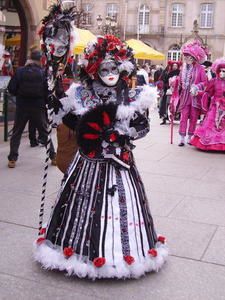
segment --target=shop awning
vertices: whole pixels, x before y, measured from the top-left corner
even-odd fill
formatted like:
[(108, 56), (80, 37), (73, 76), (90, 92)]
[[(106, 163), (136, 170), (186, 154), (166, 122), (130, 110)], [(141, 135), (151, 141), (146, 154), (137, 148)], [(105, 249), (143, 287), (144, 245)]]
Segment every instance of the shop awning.
[(75, 29), (77, 36), (77, 42), (75, 44), (75, 48), (73, 49), (73, 53), (76, 54), (82, 54), (84, 50), (88, 43), (92, 41), (96, 41), (97, 38), (96, 37), (91, 31), (77, 28)]
[(19, 46), (21, 41), (21, 36), (17, 34), (18, 35), (16, 35), (13, 37), (5, 40), (5, 45), (6, 47), (13, 46)]
[(125, 42), (134, 50), (134, 57), (138, 59), (141, 59), (146, 60), (144, 59), (151, 60), (163, 60), (165, 59), (165, 55), (159, 52), (142, 42), (142, 41), (134, 39), (131, 39)]

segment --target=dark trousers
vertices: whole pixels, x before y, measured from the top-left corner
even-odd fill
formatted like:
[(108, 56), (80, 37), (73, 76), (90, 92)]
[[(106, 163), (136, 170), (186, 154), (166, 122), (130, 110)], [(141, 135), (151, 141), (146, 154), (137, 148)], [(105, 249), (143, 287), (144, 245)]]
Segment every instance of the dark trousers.
[[(18, 152), (20, 144), (22, 134), (25, 128), (28, 121), (31, 121), (38, 130), (38, 131), (44, 139), (45, 144), (47, 144), (48, 135), (47, 130), (47, 126), (46, 113), (44, 108), (34, 107), (17, 107), (16, 109), (15, 118), (12, 136), (10, 142), (10, 152), (8, 156), (9, 161), (10, 160), (15, 160), (15, 162), (18, 158), (19, 153)], [(55, 156), (55, 152), (54, 147), (52, 142), (51, 140), (50, 147), (50, 159), (53, 159)]]
[(159, 114), (160, 118), (165, 118), (166, 120), (167, 116), (167, 97), (166, 92), (164, 89), (163, 95), (160, 102), (159, 110)]
[(44, 136), (42, 136), (42, 133), (38, 131), (38, 139), (36, 135), (37, 129), (33, 122), (30, 120), (28, 124), (29, 139), (31, 144), (34, 143), (38, 143), (39, 140), (40, 142), (44, 141)]

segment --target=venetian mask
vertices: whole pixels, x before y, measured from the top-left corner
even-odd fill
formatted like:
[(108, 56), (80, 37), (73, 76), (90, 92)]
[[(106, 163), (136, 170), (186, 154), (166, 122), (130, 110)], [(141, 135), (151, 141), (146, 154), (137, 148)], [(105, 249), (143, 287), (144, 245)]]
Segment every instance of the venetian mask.
[(65, 55), (68, 50), (69, 38), (69, 34), (65, 29), (61, 28), (59, 28), (54, 36), (49, 35), (51, 36), (46, 37), (45, 42), (46, 45), (51, 47), (52, 44), (54, 47), (53, 55), (57, 57), (61, 57)]
[(119, 72), (118, 68), (116, 64), (113, 60), (104, 60), (100, 65), (99, 69), (98, 74), (102, 81), (108, 86), (115, 86), (117, 83), (119, 79)]
[(184, 59), (185, 63), (189, 65), (193, 64), (195, 60), (192, 56), (188, 55), (184, 55)]
[(222, 79), (225, 79), (225, 68), (221, 68), (219, 73), (219, 77)]

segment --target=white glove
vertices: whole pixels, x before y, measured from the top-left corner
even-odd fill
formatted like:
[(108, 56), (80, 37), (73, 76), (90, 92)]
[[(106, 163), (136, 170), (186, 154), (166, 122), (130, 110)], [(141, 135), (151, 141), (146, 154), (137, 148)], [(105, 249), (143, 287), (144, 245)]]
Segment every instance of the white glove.
[(197, 86), (193, 84), (190, 89), (190, 92), (192, 96), (196, 96), (198, 93), (198, 87)]

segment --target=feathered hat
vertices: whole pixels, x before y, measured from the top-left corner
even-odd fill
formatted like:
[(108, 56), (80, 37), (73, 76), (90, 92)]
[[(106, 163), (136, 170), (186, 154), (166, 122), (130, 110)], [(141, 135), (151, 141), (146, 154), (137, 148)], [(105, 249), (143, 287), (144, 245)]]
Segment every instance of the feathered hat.
[(202, 63), (206, 60), (207, 56), (206, 49), (204, 49), (202, 45), (201, 45), (199, 41), (195, 40), (194, 42), (188, 43), (183, 45), (181, 49), (183, 55), (189, 55), (193, 57), (198, 63)]
[(84, 51), (84, 59), (82, 62), (81, 68), (91, 77), (96, 77), (98, 72), (99, 67), (102, 61), (106, 59), (115, 61), (118, 67), (120, 74), (127, 76), (131, 75), (136, 69), (135, 61), (133, 55), (133, 50), (119, 39), (112, 35), (105, 35), (104, 37), (102, 36), (97, 37), (97, 42), (93, 42), (88, 44)]
[(220, 58), (216, 59), (212, 65), (212, 71), (217, 74), (218, 74), (221, 68), (225, 68), (225, 57)]

